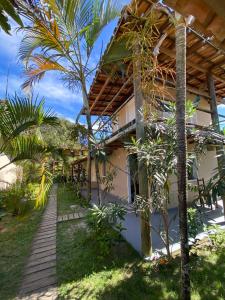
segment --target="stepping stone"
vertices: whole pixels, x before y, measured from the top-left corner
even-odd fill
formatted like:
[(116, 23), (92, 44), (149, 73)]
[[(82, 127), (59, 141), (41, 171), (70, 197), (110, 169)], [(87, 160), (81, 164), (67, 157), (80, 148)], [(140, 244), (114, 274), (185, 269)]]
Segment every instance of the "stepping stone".
[(23, 291), (26, 293), (28, 293), (36, 290), (42, 288), (47, 287), (49, 286), (57, 283), (56, 276), (49, 276), (48, 278), (44, 278), (37, 280), (34, 282), (28, 283), (22, 286)]
[(54, 238), (50, 238), (46, 240), (47, 239), (35, 241), (33, 244), (32, 249), (36, 249), (41, 247), (50, 245), (55, 244), (56, 244), (56, 237)]
[(55, 266), (51, 268), (50, 268), (35, 272), (25, 275), (24, 279), (25, 279), (27, 283), (33, 283), (31, 282), (36, 281), (42, 278), (45, 278), (50, 276), (54, 276), (56, 273), (56, 267)]
[(50, 256), (54, 255), (56, 252), (56, 247), (53, 249), (42, 252), (36, 253), (32, 253), (32, 254), (29, 259), (29, 261), (34, 261), (34, 260)]
[(25, 275), (32, 274), (32, 273), (44, 270), (49, 269), (56, 266), (56, 261), (53, 260), (51, 261), (44, 263), (36, 265), (37, 266), (28, 267), (25, 272)]
[(47, 235), (49, 236), (45, 235), (41, 236), (36, 240), (35, 239), (35, 243), (33, 244), (46, 242), (48, 241), (52, 241), (56, 240), (56, 235), (54, 234), (50, 235)]
[(40, 246), (33, 249), (32, 253), (35, 254), (45, 252), (50, 250), (54, 250), (52, 249), (56, 250), (56, 245), (54, 244), (46, 246), (42, 247), (44, 246), (40, 247)]

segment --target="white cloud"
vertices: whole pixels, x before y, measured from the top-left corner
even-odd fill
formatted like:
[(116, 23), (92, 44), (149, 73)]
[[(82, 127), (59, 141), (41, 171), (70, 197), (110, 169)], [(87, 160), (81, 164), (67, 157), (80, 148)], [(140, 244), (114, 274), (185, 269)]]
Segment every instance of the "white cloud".
[(219, 107), (217, 108), (225, 109), (225, 104), (221, 104), (217, 106)]
[(0, 48), (1, 54), (4, 54), (4, 56), (9, 57), (11, 61), (15, 63), (18, 59), (18, 53), (20, 45), (23, 35), (22, 31), (16, 31), (15, 27), (11, 32), (11, 35), (6, 34), (5, 32), (1, 30), (0, 33)]
[[(59, 79), (52, 75), (47, 76), (34, 86), (34, 93), (39, 95), (40, 97), (44, 97), (50, 105), (53, 104), (63, 105), (65, 106), (73, 104), (82, 104), (82, 97), (81, 93), (71, 91), (62, 84)], [(15, 92), (21, 92), (21, 84), (25, 81), (25, 77), (18, 75), (9, 75), (8, 82), (8, 94), (11, 95)], [(5, 95), (7, 78), (7, 74), (5, 75), (0, 75), (0, 82), (2, 83), (0, 86), (0, 94), (2, 98)]]
[(70, 117), (68, 117), (58, 112), (56, 113), (59, 118), (62, 118), (67, 120), (71, 122), (71, 123), (75, 123), (75, 119), (74, 119)]
[(35, 92), (38, 92), (40, 96), (42, 96), (48, 99), (53, 103), (60, 103), (65, 105), (70, 104), (81, 104), (82, 102), (82, 96), (80, 92), (73, 92), (63, 85), (63, 84), (57, 77), (52, 74), (47, 74), (46, 77), (37, 84), (36, 84), (34, 88)]

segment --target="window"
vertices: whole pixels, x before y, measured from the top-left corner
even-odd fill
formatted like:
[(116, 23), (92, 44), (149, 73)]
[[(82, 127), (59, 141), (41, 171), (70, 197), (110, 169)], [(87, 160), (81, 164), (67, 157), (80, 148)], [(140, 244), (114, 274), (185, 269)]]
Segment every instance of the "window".
[(192, 153), (188, 159), (188, 180), (194, 180), (198, 178), (198, 173), (197, 160), (196, 158)]

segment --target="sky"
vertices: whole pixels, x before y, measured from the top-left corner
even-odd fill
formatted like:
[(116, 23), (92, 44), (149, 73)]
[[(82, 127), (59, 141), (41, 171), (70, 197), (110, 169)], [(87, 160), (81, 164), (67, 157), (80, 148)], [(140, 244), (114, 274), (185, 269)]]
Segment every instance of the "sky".
[[(4, 99), (6, 95), (6, 88), (9, 96), (13, 96), (16, 93), (25, 96), (24, 92), (21, 89), (21, 85), (26, 79), (22, 62), (18, 58), (18, 51), (21, 39), (22, 39), (23, 35), (22, 31), (17, 31), (14, 23), (12, 27), (11, 35), (8, 35), (1, 30), (0, 33), (0, 99)], [(63, 85), (56, 73), (52, 72), (47, 74), (41, 81), (34, 86), (34, 92), (40, 99), (45, 98), (45, 107), (50, 108), (60, 117), (65, 118), (73, 122), (82, 107), (82, 97), (79, 91), (73, 92)], [(104, 29), (98, 40), (94, 53), (90, 62), (93, 66), (99, 61), (99, 55), (101, 48), (105, 49), (111, 37), (118, 20), (114, 20)], [(219, 108), (219, 113), (225, 115), (225, 105), (221, 105)], [(121, 0), (121, 4), (126, 5), (130, 0)], [(225, 122), (221, 123), (225, 126)]]
[[(18, 51), (23, 34), (21, 31), (17, 32), (14, 24), (12, 24), (12, 28), (11, 35), (8, 35), (1, 30), (0, 33), (0, 99), (4, 99), (7, 91), (8, 95), (12, 96), (16, 93), (25, 97), (25, 94), (21, 88), (22, 83), (26, 80), (23, 63), (18, 58)], [(34, 92), (40, 99), (45, 98), (45, 108), (51, 108), (59, 117), (63, 117), (73, 122), (82, 107), (82, 97), (79, 91), (71, 91), (63, 85), (59, 78), (59, 74), (52, 72), (45, 75), (45, 77), (38, 83), (34, 87)], [(118, 20), (114, 20), (105, 28), (98, 40), (94, 53), (90, 62), (91, 65), (95, 65), (99, 60), (99, 54), (102, 48), (106, 48)]]

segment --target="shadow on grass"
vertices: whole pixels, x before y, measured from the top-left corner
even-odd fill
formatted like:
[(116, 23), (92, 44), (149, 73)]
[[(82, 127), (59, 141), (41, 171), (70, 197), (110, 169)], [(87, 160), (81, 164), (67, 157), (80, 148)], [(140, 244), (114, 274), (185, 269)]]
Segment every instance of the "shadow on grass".
[[(143, 263), (139, 256), (126, 242), (122, 242), (113, 249), (107, 257), (100, 257), (98, 246), (89, 236), (86, 229), (77, 229), (78, 223), (74, 221), (65, 223), (59, 224), (58, 229), (57, 256), (57, 267), (58, 279), (60, 290), (61, 299), (149, 299), (149, 295), (152, 295), (153, 299), (164, 299), (164, 294), (171, 295), (171, 299), (178, 299), (174, 291), (174, 283), (172, 277), (177, 283), (178, 277), (177, 269), (172, 266), (163, 267), (160, 273), (160, 278), (155, 278), (151, 281), (152, 273), (148, 263)], [(169, 269), (171, 278), (168, 278), (167, 270)], [(164, 281), (167, 284), (165, 292)]]
[[(100, 257), (99, 252), (98, 245), (95, 241), (91, 239), (85, 228), (78, 228), (81, 226), (75, 221), (59, 224), (58, 231), (57, 254), (57, 267), (60, 299), (98, 299), (102, 300), (131, 299), (142, 299), (147, 300), (162, 299), (179, 299), (179, 291), (180, 285), (179, 280), (180, 274), (179, 267), (180, 263), (178, 258), (174, 260), (168, 265), (161, 266), (157, 272), (152, 269), (148, 263), (144, 263), (137, 254), (126, 242), (122, 242), (119, 246), (115, 247), (107, 257)], [(192, 299), (213, 300), (225, 299), (225, 255), (224, 250), (216, 253), (204, 250), (199, 257), (191, 257)]]

